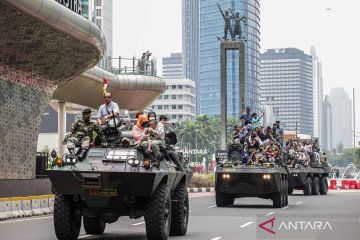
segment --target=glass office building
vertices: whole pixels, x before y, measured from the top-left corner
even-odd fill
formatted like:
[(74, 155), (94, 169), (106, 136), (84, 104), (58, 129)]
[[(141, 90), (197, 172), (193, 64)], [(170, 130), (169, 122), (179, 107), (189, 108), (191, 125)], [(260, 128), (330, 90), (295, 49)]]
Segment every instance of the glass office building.
[(260, 38), (260, 13), (259, 9), (260, 7), (259, 0), (200, 0), (199, 17), (200, 15), (199, 54), (199, 78), (197, 86), (199, 87), (199, 113), (213, 116), (220, 115), (220, 42), (217, 37), (223, 37), (224, 31), (224, 20), (216, 4), (218, 2), (223, 10), (230, 9), (235, 13), (239, 11), (241, 15), (247, 16), (247, 24), (241, 23), (242, 30), (245, 44), (245, 96), (240, 96), (239, 91), (239, 85), (238, 52), (232, 50), (227, 52), (228, 108), (228, 115), (239, 117), (240, 113), (240, 99), (244, 99), (244, 104), (251, 107), (254, 111), (259, 112), (260, 105), (259, 88), (259, 84), (260, 44), (259, 46)]

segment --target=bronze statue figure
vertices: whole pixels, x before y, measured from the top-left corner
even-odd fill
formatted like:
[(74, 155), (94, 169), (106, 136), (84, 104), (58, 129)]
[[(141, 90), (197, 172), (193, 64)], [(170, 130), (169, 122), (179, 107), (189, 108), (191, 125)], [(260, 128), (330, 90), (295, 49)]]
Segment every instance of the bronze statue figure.
[(231, 27), (231, 20), (233, 17), (229, 15), (229, 11), (227, 10), (223, 11), (221, 8), (219, 3), (215, 4), (217, 5), (224, 19), (225, 24), (224, 27), (224, 39), (227, 40), (227, 34), (229, 30), (231, 37), (232, 40), (234, 40), (234, 36), (233, 31)]
[(237, 35), (239, 36), (238, 39), (242, 39), (241, 20), (242, 21), (245, 23), (246, 23), (246, 16), (240, 16), (240, 13), (238, 12), (236, 12), (236, 14), (233, 13), (231, 9), (229, 9), (229, 10), (235, 21), (235, 24), (233, 32), (233, 38), (235, 39)]

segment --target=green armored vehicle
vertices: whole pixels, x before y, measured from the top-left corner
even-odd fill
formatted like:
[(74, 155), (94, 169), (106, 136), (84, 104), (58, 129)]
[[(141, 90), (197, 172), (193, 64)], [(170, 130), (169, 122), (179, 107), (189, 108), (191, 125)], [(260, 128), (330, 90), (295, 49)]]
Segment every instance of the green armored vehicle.
[(245, 152), (239, 144), (233, 144), (229, 147), (227, 160), (218, 164), (215, 175), (216, 181), (215, 189), (216, 193), (216, 205), (219, 207), (223, 207), (233, 205), (235, 198), (248, 197), (256, 197), (266, 199), (271, 199), (273, 202), (273, 207), (280, 208), (288, 205), (288, 171), (286, 165), (282, 163), (280, 158), (273, 162), (266, 162), (254, 164), (249, 164), (246, 158), (246, 150)]
[(309, 159), (309, 163), (304, 163), (296, 159), (294, 163), (294, 161), (288, 161), (288, 165), (290, 173), (288, 179), (289, 183), (288, 194), (292, 194), (294, 189), (303, 190), (304, 195), (326, 195), (328, 190), (328, 184), (327, 179), (330, 173), (330, 168), (325, 161), (320, 161), (318, 153), (314, 153), (314, 159)]
[(166, 144), (166, 149), (162, 149), (162, 155), (156, 159), (151, 154), (147, 154), (144, 150), (133, 147), (128, 143), (131, 138), (131, 133), (117, 129), (112, 136), (107, 136), (109, 146), (105, 148), (97, 146), (90, 148), (85, 158), (81, 160), (74, 154), (67, 154), (61, 159), (56, 159), (51, 169), (46, 170), (52, 183), (55, 194), (54, 215), (55, 232), (58, 239), (63, 240), (77, 239), (79, 235), (82, 219), (86, 234), (103, 234), (107, 223), (112, 223), (116, 221), (122, 216), (128, 216), (133, 219), (143, 217), (145, 218), (147, 238), (157, 240), (167, 239), (169, 235), (185, 235), (187, 230), (189, 211), (189, 202), (187, 190), (187, 186), (192, 176), (187, 160), (183, 157), (181, 152), (176, 151), (172, 146)]

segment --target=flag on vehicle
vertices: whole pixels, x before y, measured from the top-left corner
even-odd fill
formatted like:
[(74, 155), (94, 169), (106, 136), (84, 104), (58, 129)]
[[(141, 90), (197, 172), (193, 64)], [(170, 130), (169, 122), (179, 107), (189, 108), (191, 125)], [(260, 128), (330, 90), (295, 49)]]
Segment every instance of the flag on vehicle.
[(104, 78), (103, 81), (103, 94), (105, 94), (107, 92), (108, 80)]

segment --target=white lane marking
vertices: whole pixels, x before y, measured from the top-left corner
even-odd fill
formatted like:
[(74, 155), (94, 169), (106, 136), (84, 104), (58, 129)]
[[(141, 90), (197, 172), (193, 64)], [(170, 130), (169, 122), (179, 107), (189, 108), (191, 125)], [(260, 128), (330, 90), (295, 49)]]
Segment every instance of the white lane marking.
[(284, 210), (290, 207), (291, 206), (286, 206), (282, 208)]
[(269, 216), (273, 214), (274, 214), (274, 212), (270, 212), (268, 213), (264, 216)]
[(218, 240), (222, 238), (223, 237), (218, 237), (211, 239), (212, 240)]
[(53, 216), (47, 216), (49, 217), (34, 218), (29, 218), (17, 220), (13, 220), (1, 222), (0, 220), (0, 224), (12, 223), (17, 222), (29, 221), (36, 220), (40, 220), (44, 219), (53, 218)]
[(84, 236), (79, 236), (78, 239), (80, 239), (92, 236), (93, 235), (82, 235)]
[(212, 206), (205, 207), (208, 208), (212, 208), (216, 207), (216, 205), (212, 205)]
[(295, 204), (297, 205), (303, 203), (301, 202), (296, 202)]
[(136, 226), (137, 226), (145, 223), (146, 222), (141, 222), (137, 223), (131, 225)]
[(251, 221), (249, 222), (244, 224), (240, 226), (242, 228), (246, 227), (252, 224), (253, 223), (255, 222)]

